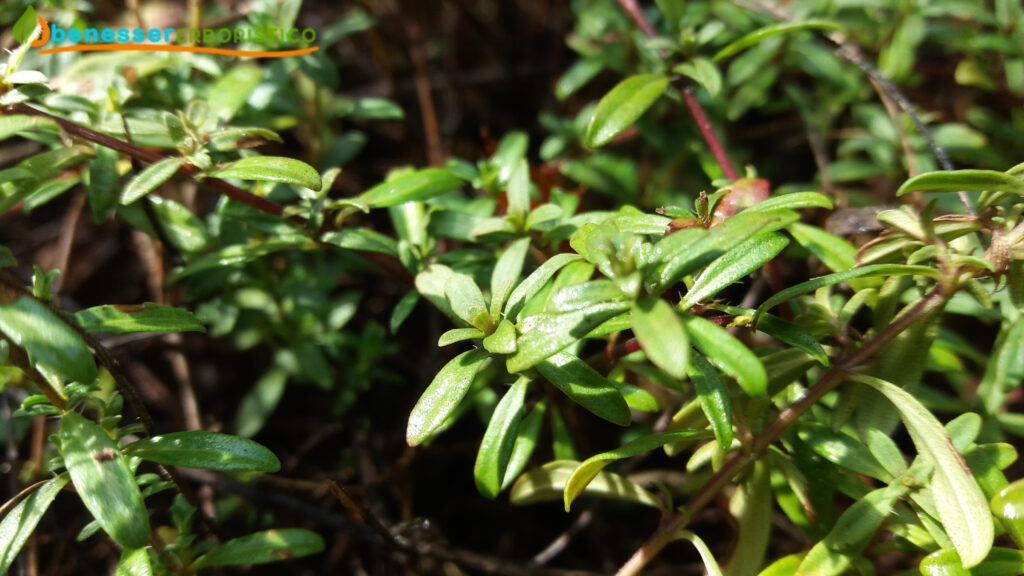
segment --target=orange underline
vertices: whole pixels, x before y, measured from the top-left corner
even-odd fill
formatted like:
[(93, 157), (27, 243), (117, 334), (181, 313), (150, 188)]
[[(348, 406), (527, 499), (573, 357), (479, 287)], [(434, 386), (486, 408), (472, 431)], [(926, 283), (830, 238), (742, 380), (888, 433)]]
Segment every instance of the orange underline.
[(115, 44), (85, 45), (77, 45), (39, 50), (38, 54), (48, 54), (79, 51), (145, 51), (168, 52), (186, 52), (205, 53), (234, 56), (251, 57), (273, 58), (303, 55), (317, 51), (319, 47), (312, 47), (303, 49), (284, 51), (249, 51), (196, 46), (185, 46), (154, 44)]

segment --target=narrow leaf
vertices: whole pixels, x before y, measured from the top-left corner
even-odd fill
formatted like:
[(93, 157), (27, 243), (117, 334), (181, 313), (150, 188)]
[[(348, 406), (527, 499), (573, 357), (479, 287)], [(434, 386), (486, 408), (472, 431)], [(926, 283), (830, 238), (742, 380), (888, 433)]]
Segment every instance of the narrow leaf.
[(485, 350), (475, 349), (458, 355), (441, 369), (416, 404), (411, 412), (407, 429), (407, 443), (411, 446), (416, 446), (431, 436), (459, 404), (465, 396), (477, 373), (489, 356)]
[(0, 522), (0, 574), (6, 574), (16, 558), (19, 552), (57, 495), (68, 481), (68, 476), (63, 474), (43, 484), (26, 497), (7, 513)]
[(167, 181), (185, 164), (181, 158), (166, 158), (147, 167), (133, 178), (125, 187), (120, 198), (122, 204), (131, 204), (141, 198)]
[(516, 352), (507, 358), (507, 370), (512, 373), (523, 371), (536, 365), (540, 362), (586, 336), (593, 329), (606, 320), (627, 310), (631, 303), (623, 301), (597, 304), (589, 307), (561, 314), (540, 314), (526, 318), (520, 324), (519, 331), (521, 335), (518, 340)]
[(908, 180), (897, 190), (897, 196), (916, 191), (955, 192), (966, 190), (989, 190), (1010, 192), (1024, 196), (1024, 182), (1013, 176), (1001, 172), (985, 170), (957, 170), (923, 173)]
[(199, 331), (204, 333), (205, 327), (190, 311), (180, 308), (146, 303), (141, 305), (106, 305), (93, 307), (75, 313), (75, 319), (84, 330), (91, 333), (173, 332)]
[(70, 410), (61, 418), (60, 439), (63, 459), (73, 485), (87, 508), (103, 530), (122, 546), (129, 548), (141, 548), (146, 546), (149, 536), (149, 517), (139, 488), (123, 454), (103, 428)]
[(212, 172), (210, 176), (218, 178), (235, 178), (243, 180), (278, 182), (292, 184), (318, 191), (322, 186), (321, 176), (313, 167), (301, 161), (285, 157), (258, 156), (244, 158)]
[(646, 295), (638, 300), (632, 311), (632, 328), (647, 357), (653, 364), (673, 377), (679, 379), (685, 378), (689, 361), (689, 340), (682, 322), (671, 305), (657, 297)]
[(714, 367), (700, 354), (692, 353), (690, 357), (690, 363), (688, 367), (688, 373), (693, 384), (702, 410), (710, 423), (720, 449), (725, 452), (731, 447), (733, 439), (731, 402), (724, 385)]
[(839, 30), (843, 29), (838, 23), (826, 20), (814, 19), (809, 19), (798, 22), (785, 22), (767, 26), (746, 35), (730, 43), (716, 53), (713, 59), (717, 61), (724, 59), (763, 41), (773, 36), (798, 30), (813, 29)]
[(885, 381), (865, 375), (850, 375), (853, 379), (868, 385), (885, 395), (898, 410), (921, 458), (933, 466), (934, 471), (929, 481), (929, 486), (942, 524), (962, 560), (966, 569), (978, 564), (985, 558), (992, 546), (994, 533), (992, 518), (985, 498), (959, 453), (954, 449), (944, 428), (926, 408), (911, 394)]
[(722, 576), (722, 571), (710, 550), (704, 542), (695, 533), (688, 531), (684, 531), (679, 534), (679, 538), (690, 541), (695, 547), (700, 555), (706, 571), (707, 576)]
[(143, 439), (127, 445), (125, 449), (125, 454), (166, 465), (223, 471), (254, 471), (271, 473), (280, 470), (280, 462), (270, 450), (258, 443), (249, 439), (230, 435), (199, 430), (170, 433)]
[(559, 353), (540, 363), (535, 367), (544, 377), (579, 405), (596, 415), (620, 426), (627, 426), (632, 421), (629, 407), (616, 387), (587, 364), (576, 357), (568, 354)]
[(751, 238), (727, 252), (704, 269), (678, 305), (679, 310), (687, 310), (694, 305), (715, 294), (761, 267), (783, 250), (789, 241), (778, 233), (768, 233)]
[(505, 472), (515, 444), (521, 420), (525, 396), (530, 380), (521, 376), (506, 393), (494, 410), (480, 445), (474, 469), (474, 478), (478, 491), (487, 498), (494, 498), (498, 495), (505, 477)]
[(119, 560), (115, 576), (151, 576), (153, 572), (147, 548), (127, 549), (122, 550), (121, 556)]
[(379, 184), (359, 196), (357, 200), (374, 208), (382, 208), (396, 205), (411, 201), (425, 200), (458, 189), (463, 185), (464, 181), (449, 170), (437, 168), (431, 168), (406, 174)]
[(580, 464), (566, 483), (564, 495), (564, 501), (566, 512), (570, 510), (570, 505), (602, 469), (614, 461), (635, 456), (649, 452), (666, 444), (679, 441), (704, 437), (708, 435), (706, 431), (692, 430), (656, 433), (641, 437), (613, 450), (593, 456)]
[(519, 476), (525, 468), (536, 446), (546, 411), (546, 405), (540, 401), (529, 414), (520, 423), (517, 436), (505, 472), (501, 486), (502, 490), (510, 486)]
[(723, 328), (701, 317), (687, 314), (683, 316), (684, 325), (690, 338), (701, 352), (714, 364), (725, 373), (734, 378), (747, 394), (753, 397), (764, 395), (767, 387), (767, 377), (764, 367), (756, 355)]
[(79, 335), (38, 300), (25, 296), (8, 304), (0, 305), (0, 329), (12, 343), (25, 350), (31, 363), (45, 375), (53, 376), (62, 381), (76, 381), (88, 385), (95, 380), (97, 373), (96, 365), (91, 353)]
[(606, 144), (636, 121), (658, 99), (668, 86), (669, 78), (660, 75), (640, 74), (623, 80), (601, 99), (595, 108), (584, 137), (584, 142), (587, 147), (596, 148)]
[(799, 295), (814, 291), (822, 287), (832, 285), (855, 278), (883, 276), (920, 275), (931, 277), (938, 277), (939, 271), (930, 267), (889, 264), (877, 264), (821, 276), (785, 289), (775, 294), (763, 303), (757, 310), (755, 317), (755, 322), (768, 310)]
[(498, 260), (493, 271), (491, 281), (491, 292), (490, 313), (492, 318), (497, 320), (506, 301), (520, 277), (525, 259), (530, 245), (530, 238), (524, 237), (512, 243)]
[(238, 566), (268, 563), (307, 556), (321, 552), (325, 546), (323, 539), (316, 533), (303, 529), (292, 528), (271, 530), (252, 534), (224, 542), (197, 559), (191, 567), (196, 569), (220, 566)]
[[(519, 505), (563, 499), (564, 491), (568, 481), (578, 467), (579, 462), (568, 460), (556, 460), (526, 473), (513, 485), (510, 496), (511, 503)], [(601, 471), (592, 479), (583, 492), (584, 495), (593, 496), (659, 507), (661, 503), (655, 496), (643, 488), (619, 475), (606, 471)]]

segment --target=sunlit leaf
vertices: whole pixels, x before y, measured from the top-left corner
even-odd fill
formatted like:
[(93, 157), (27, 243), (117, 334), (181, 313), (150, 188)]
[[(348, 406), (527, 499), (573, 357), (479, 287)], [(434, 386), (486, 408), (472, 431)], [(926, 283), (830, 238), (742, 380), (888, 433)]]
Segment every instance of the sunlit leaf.
[(585, 146), (596, 148), (606, 144), (631, 125), (658, 99), (668, 86), (669, 80), (666, 76), (647, 74), (639, 74), (623, 80), (601, 99), (595, 108), (584, 137)]
[(898, 410), (920, 456), (934, 468), (929, 484), (942, 525), (967, 568), (977, 565), (985, 558), (991, 548), (994, 534), (992, 519), (985, 498), (962, 458), (953, 447), (945, 430), (930, 412), (912, 395), (888, 382), (864, 375), (852, 375), (854, 379), (870, 386), (885, 395)]
[(324, 540), (317, 534), (306, 529), (291, 528), (264, 531), (233, 539), (218, 545), (197, 559), (192, 565), (194, 569), (222, 566), (240, 566), (275, 562), (312, 555), (323, 551), (325, 547)]
[(756, 355), (723, 328), (702, 317), (687, 314), (682, 317), (690, 339), (705, 356), (722, 371), (734, 378), (749, 396), (764, 396), (767, 386), (767, 377), (764, 367)]
[(522, 417), (523, 404), (530, 379), (521, 376), (508, 390), (495, 408), (481, 442), (474, 469), (474, 476), (477, 489), (485, 497), (494, 498), (498, 495), (505, 477), (505, 472), (515, 444)]
[(558, 353), (536, 365), (537, 371), (576, 403), (596, 415), (620, 426), (627, 426), (632, 421), (628, 405), (614, 384), (598, 373), (584, 362), (574, 356), (562, 353)]
[(60, 431), (61, 452), (72, 483), (86, 507), (105, 532), (121, 545), (128, 548), (141, 548), (146, 546), (149, 536), (149, 517), (139, 488), (123, 454), (103, 428), (73, 411), (69, 411), (62, 416)]
[[(567, 482), (579, 465), (577, 461), (565, 460), (557, 460), (529, 471), (518, 479), (512, 488), (510, 496), (511, 503), (519, 505), (558, 500), (562, 500)], [(643, 488), (619, 475), (606, 471), (600, 471), (587, 485), (582, 495), (613, 499), (658, 507), (662, 504), (655, 496)]]
[(75, 319), (84, 330), (93, 333), (171, 332), (193, 331), (204, 332), (206, 327), (189, 311), (182, 308), (145, 303), (141, 305), (106, 305), (89, 308), (75, 313)]
[(584, 461), (576, 469), (566, 483), (564, 499), (565, 508), (568, 512), (572, 503), (603, 468), (615, 461), (647, 453), (668, 443), (700, 438), (708, 436), (707, 431), (691, 430), (682, 430), (651, 434), (632, 441), (616, 449), (596, 455)]
[(359, 201), (374, 208), (382, 208), (396, 205), (411, 201), (425, 200), (451, 191), (460, 188), (465, 182), (449, 170), (437, 168), (430, 168), (406, 174), (384, 182), (363, 193), (358, 197)]
[(150, 437), (128, 444), (125, 448), (125, 454), (166, 465), (224, 471), (246, 471), (275, 472), (280, 469), (280, 463), (276, 456), (267, 448), (249, 439), (230, 435), (199, 430), (176, 432)]
[(477, 373), (489, 356), (485, 350), (475, 349), (459, 354), (441, 369), (413, 408), (409, 418), (406, 437), (409, 446), (416, 446), (428, 438), (438, 429), (461, 402), (465, 396)]
[(286, 157), (260, 156), (251, 156), (239, 160), (211, 172), (210, 176), (218, 178), (235, 178), (243, 180), (249, 180), (288, 183), (314, 190), (320, 190), (322, 186), (321, 176), (313, 167), (301, 161)]
[(639, 299), (632, 310), (632, 329), (649, 360), (655, 365), (677, 379), (685, 378), (689, 361), (689, 340), (681, 320), (671, 305), (659, 298), (647, 295)]
[(57, 495), (68, 482), (68, 476), (63, 474), (50, 480), (33, 491), (5, 514), (0, 524), (0, 574), (6, 574), (22, 548)]

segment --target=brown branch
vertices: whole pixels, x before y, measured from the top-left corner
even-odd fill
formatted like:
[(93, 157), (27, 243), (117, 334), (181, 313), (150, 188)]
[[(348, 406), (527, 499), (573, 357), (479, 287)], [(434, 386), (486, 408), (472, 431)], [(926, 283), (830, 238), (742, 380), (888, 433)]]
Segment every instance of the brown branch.
[(954, 294), (950, 287), (940, 285), (861, 348), (835, 365), (799, 400), (781, 411), (777, 418), (757, 435), (745, 451), (738, 453), (725, 463), (687, 502), (683, 509), (672, 516), (651, 536), (617, 572), (617, 576), (634, 576), (668, 544), (674, 540), (692, 516), (709, 504), (736, 476), (762, 457), (783, 432), (825, 395), (842, 383), (847, 373), (868, 361), (893, 339), (921, 317), (943, 305)]

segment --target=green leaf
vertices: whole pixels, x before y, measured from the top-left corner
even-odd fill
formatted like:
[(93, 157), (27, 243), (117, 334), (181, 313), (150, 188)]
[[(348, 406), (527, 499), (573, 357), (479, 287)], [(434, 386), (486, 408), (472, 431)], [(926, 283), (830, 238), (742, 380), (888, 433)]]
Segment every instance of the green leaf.
[(859, 474), (884, 481), (889, 481), (892, 477), (886, 469), (877, 460), (863, 443), (841, 432), (835, 432), (824, 426), (812, 423), (801, 425), (798, 432), (800, 439), (820, 456), (829, 461)]
[[(565, 460), (556, 460), (526, 473), (513, 485), (510, 496), (511, 503), (519, 505), (563, 499), (565, 488), (570, 478), (579, 465), (577, 461)], [(660, 507), (661, 503), (654, 495), (641, 487), (617, 474), (601, 470), (584, 489), (583, 495), (593, 496)]]
[(572, 503), (603, 468), (614, 461), (644, 454), (669, 443), (706, 437), (708, 432), (697, 430), (683, 430), (658, 433), (647, 435), (627, 443), (617, 449), (599, 454), (587, 459), (578, 466), (566, 483), (564, 495), (565, 510), (568, 512)]
[(444, 286), (444, 292), (453, 313), (459, 318), (485, 332), (491, 332), (494, 327), (487, 311), (487, 306), (482, 293), (479, 287), (471, 276), (453, 271)]
[(715, 294), (761, 267), (783, 250), (790, 241), (776, 232), (753, 237), (730, 250), (707, 266), (694, 280), (693, 284), (678, 305), (678, 309), (687, 310), (694, 305)]
[(106, 305), (93, 307), (75, 313), (75, 319), (84, 330), (91, 333), (171, 332), (183, 332), (190, 331), (205, 332), (205, 327), (191, 312), (182, 308), (147, 303), (140, 305)]
[(569, 263), (582, 260), (582, 256), (576, 254), (562, 253), (551, 257), (529, 275), (512, 291), (505, 305), (504, 314), (507, 319), (514, 322), (525, 304), (542, 289), (553, 276), (563, 267)]
[(573, 401), (597, 416), (621, 426), (628, 426), (632, 420), (629, 407), (619, 391), (613, 384), (580, 359), (569, 354), (559, 353), (536, 365), (537, 371)]
[(695, 57), (691, 61), (680, 64), (675, 67), (673, 71), (688, 77), (694, 80), (707, 90), (710, 96), (714, 99), (720, 93), (722, 85), (722, 79), (721, 74), (717, 66), (712, 61), (702, 57)]
[(788, 227), (789, 231), (801, 245), (816, 256), (834, 272), (848, 271), (856, 262), (856, 249), (848, 242), (841, 238), (814, 226), (807, 225), (796, 221)]
[(440, 336), (438, 342), (438, 347), (444, 347), (454, 343), (479, 338), (483, 338), (487, 334), (475, 328), (455, 328), (447, 331)]
[(38, 24), (38, 18), (33, 6), (28, 6), (25, 11), (18, 19), (13, 26), (12, 33), (16, 41), (20, 44), (26, 43)]
[(628, 310), (630, 303), (625, 301), (602, 303), (570, 312), (559, 314), (545, 313), (531, 316), (521, 321), (519, 328), (520, 336), (517, 342), (517, 351), (507, 359), (507, 368), (510, 373), (520, 372), (536, 365), (540, 362), (586, 336), (593, 329), (609, 318)]
[(546, 410), (546, 406), (543, 401), (538, 403), (535, 407), (520, 423), (517, 435), (505, 472), (501, 487), (502, 491), (510, 486), (519, 476), (525, 468), (536, 446)]
[(794, 575), (799, 576), (841, 576), (851, 568), (851, 559), (862, 552), (882, 524), (889, 516), (895, 503), (910, 489), (899, 482), (890, 486), (876, 489), (859, 499), (840, 516), (826, 537), (813, 546), (801, 563)]
[(489, 357), (487, 351), (475, 349), (459, 354), (441, 369), (415, 405), (410, 415), (407, 430), (407, 443), (411, 446), (415, 446), (427, 439), (439, 428), (464, 398), (477, 373)]
[(890, 264), (876, 264), (818, 277), (783, 290), (773, 295), (758, 308), (755, 317), (755, 323), (768, 310), (799, 295), (810, 292), (822, 287), (832, 285), (855, 278), (883, 276), (920, 275), (935, 278), (940, 274), (938, 270), (924, 266), (914, 266)]
[(420, 294), (416, 290), (412, 290), (403, 296), (395, 306), (389, 321), (389, 329), (392, 334), (395, 334), (414, 309), (420, 298)]
[(8, 247), (0, 245), (0, 268), (8, 267), (17, 265), (17, 261), (12, 252)]
[(262, 156), (254, 156), (244, 158), (213, 171), (210, 176), (218, 178), (233, 178), (237, 179), (286, 183), (301, 186), (316, 191), (320, 190), (322, 186), (321, 176), (313, 167), (301, 161), (286, 157)]
[(530, 380), (525, 377), (519, 377), (495, 408), (481, 442), (474, 468), (474, 477), (477, 489), (483, 496), (494, 499), (500, 491), (504, 480), (507, 466), (513, 451), (522, 417), (522, 413), (525, 396)]
[(286, 239), (282, 238), (268, 240), (255, 244), (234, 244), (217, 251), (196, 256), (187, 261), (185, 266), (175, 269), (171, 276), (170, 281), (175, 282), (198, 273), (225, 267), (241, 265), (276, 252), (296, 250), (312, 250), (316, 248), (315, 244), (305, 239)]
[(121, 556), (119, 560), (115, 576), (151, 576), (153, 572), (147, 548), (127, 549), (122, 550)]
[(280, 461), (269, 449), (249, 439), (231, 435), (198, 430), (165, 434), (139, 440), (126, 446), (124, 451), (127, 455), (166, 465), (222, 471), (253, 471), (271, 473), (280, 470)]
[(907, 180), (898, 190), (897, 196), (916, 191), (953, 192), (965, 190), (989, 190), (1010, 192), (1024, 196), (1024, 181), (1010, 175), (1001, 172), (985, 170), (956, 170), (924, 173)]
[(731, 401), (723, 383), (714, 367), (700, 354), (691, 353), (688, 373), (693, 384), (701, 408), (710, 423), (720, 449), (725, 452), (731, 447), (733, 439)]
[(227, 73), (221, 75), (207, 94), (205, 100), (209, 107), (209, 112), (203, 127), (210, 130), (217, 125), (218, 121), (225, 122), (233, 118), (246, 102), (263, 77), (263, 69), (259, 66), (251, 64), (239, 64), (230, 69)]
[(507, 192), (508, 214), (517, 221), (520, 226), (523, 224), (530, 207), (530, 199), (529, 194), (530, 188), (529, 165), (525, 158), (521, 158), (516, 162), (509, 179), (507, 187)]
[(764, 368), (757, 356), (738, 340), (731, 335), (723, 328), (701, 317), (687, 314), (683, 316), (684, 325), (691, 340), (704, 355), (721, 370), (735, 379), (748, 395), (755, 397), (764, 395), (767, 387), (767, 376)]
[(631, 125), (658, 99), (668, 86), (669, 80), (666, 76), (647, 74), (633, 75), (622, 81), (600, 100), (595, 108), (584, 137), (584, 143), (587, 147), (596, 148), (606, 144)]
[(626, 296), (615, 282), (605, 279), (600, 279), (562, 287), (552, 294), (546, 310), (553, 312), (560, 313), (570, 312), (593, 306), (598, 303), (606, 303), (625, 300)]
[(704, 542), (695, 533), (688, 531), (682, 531), (678, 537), (689, 541), (694, 545), (701, 557), (707, 576), (722, 576), (722, 571), (710, 550)]
[(934, 552), (923, 559), (920, 565), (920, 573), (925, 576), (1017, 576), (1024, 573), (1024, 551), (1004, 548), (993, 548), (983, 563), (969, 570), (963, 568), (961, 559), (955, 550), (945, 549)]
[(707, 265), (741, 243), (756, 235), (768, 233), (790, 224), (799, 217), (796, 213), (783, 211), (765, 212), (744, 210), (708, 231), (700, 228), (687, 228), (666, 236), (652, 248), (645, 272), (648, 285), (658, 290), (666, 289), (684, 277)]
[(502, 319), (493, 333), (483, 339), (483, 345), (485, 349), (493, 354), (510, 354), (515, 352), (517, 348), (516, 337), (516, 331), (514, 325), (506, 319)]
[(604, 67), (604, 62), (599, 58), (582, 58), (576, 62), (566, 70), (558, 80), (555, 86), (555, 93), (556, 97), (559, 101), (563, 101), (577, 91), (595, 77)]
[(530, 245), (530, 238), (524, 237), (512, 243), (497, 261), (491, 277), (491, 292), (490, 313), (492, 318), (497, 320), (506, 301), (520, 277), (525, 259)]
[(764, 314), (756, 326), (758, 330), (806, 352), (812, 356), (824, 366), (829, 366), (829, 359), (824, 349), (814, 336), (802, 328), (796, 325), (770, 314)]
[(75, 412), (69, 411), (62, 416), (60, 432), (61, 452), (72, 483), (87, 508), (103, 530), (122, 546), (129, 548), (141, 548), (147, 545), (149, 534), (149, 517), (139, 488), (123, 454), (104, 429)]
[(1024, 478), (1013, 482), (999, 491), (990, 501), (991, 512), (1002, 524), (1018, 546), (1024, 546)]
[(6, 574), (12, 565), (19, 552), (57, 495), (68, 481), (68, 476), (63, 474), (41, 485), (10, 510), (0, 522), (0, 574)]
[(767, 26), (746, 35), (730, 43), (716, 53), (713, 59), (717, 61), (724, 59), (763, 41), (773, 36), (799, 30), (811, 29), (842, 30), (841, 25), (832, 21), (816, 19), (808, 19), (798, 22), (785, 22)]
[(425, 200), (460, 188), (465, 182), (449, 170), (437, 168), (431, 168), (405, 174), (382, 183), (361, 194), (357, 200), (374, 208), (382, 208), (396, 205), (411, 201)]
[(689, 360), (689, 342), (683, 323), (671, 305), (657, 297), (645, 295), (637, 301), (632, 310), (632, 328), (647, 357), (653, 364), (678, 380), (686, 377)]
[(967, 569), (983, 561), (991, 548), (994, 534), (992, 519), (985, 498), (962, 458), (953, 447), (945, 430), (930, 412), (911, 394), (885, 381), (865, 375), (853, 374), (850, 378), (868, 385), (885, 395), (898, 410), (921, 458), (935, 469), (928, 483), (942, 524)]
[(15, 114), (6, 115), (0, 116), (0, 141), (5, 140), (14, 135), (26, 132), (39, 130), (41, 131), (56, 132), (59, 130), (55, 122), (48, 118)]
[(185, 164), (181, 158), (167, 158), (150, 165), (138, 174), (125, 186), (120, 198), (122, 204), (131, 204), (141, 198), (167, 181)]
[(338, 231), (325, 233), (321, 240), (326, 243), (335, 245), (348, 250), (378, 252), (398, 258), (398, 244), (394, 239), (388, 236), (367, 228), (359, 227), (355, 228), (348, 228)]
[(791, 210), (801, 208), (824, 208), (829, 210), (833, 210), (833, 205), (830, 199), (822, 194), (815, 192), (794, 192), (796, 193), (782, 194), (772, 196), (747, 208), (747, 210), (758, 211), (767, 211), (783, 209), (787, 209)]
[(11, 303), (0, 305), (0, 329), (13, 344), (25, 350), (31, 363), (45, 375), (56, 378), (63, 382), (74, 381), (90, 385), (97, 377), (97, 368), (91, 353), (79, 335), (39, 301), (26, 295)]
[(325, 547), (324, 540), (317, 534), (306, 529), (290, 528), (263, 531), (227, 541), (215, 547), (200, 557), (190, 567), (196, 569), (220, 566), (238, 566), (268, 563), (307, 556), (321, 552)]
[(235, 422), (235, 429), (237, 434), (243, 437), (251, 437), (256, 435), (263, 427), (279, 403), (285, 389), (288, 378), (287, 372), (279, 368), (271, 368), (264, 373), (249, 392), (243, 397), (236, 413)]

